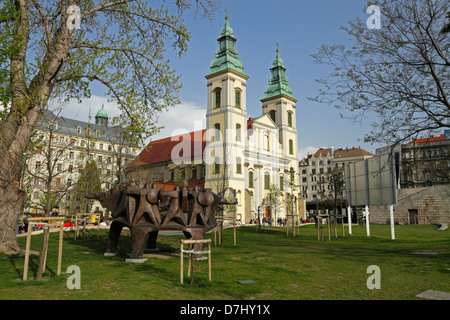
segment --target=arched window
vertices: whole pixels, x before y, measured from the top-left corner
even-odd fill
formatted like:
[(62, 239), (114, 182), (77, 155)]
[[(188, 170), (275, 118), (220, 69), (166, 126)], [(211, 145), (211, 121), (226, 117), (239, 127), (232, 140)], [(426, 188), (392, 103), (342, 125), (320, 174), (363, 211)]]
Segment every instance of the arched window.
[(240, 124), (236, 124), (236, 141), (239, 141), (240, 143), (241, 139), (241, 126)]
[(289, 154), (291, 154), (292, 156), (293, 152), (293, 141), (291, 138), (289, 141)]
[(235, 92), (235, 107), (237, 108), (241, 108), (241, 91), (238, 89), (236, 89)]
[(288, 127), (292, 127), (292, 112), (290, 111), (289, 110), (287, 115), (288, 117)]
[(269, 115), (271, 119), (275, 122), (276, 122), (276, 112), (275, 110), (271, 110), (270, 112), (269, 110)]
[(281, 174), (279, 178), (280, 180), (280, 185), (279, 187), (280, 191), (284, 191), (284, 179), (282, 175)]
[(291, 166), (290, 171), (290, 181), (293, 182), (295, 181), (295, 172), (293, 168)]
[(221, 106), (221, 88), (217, 88), (214, 90), (215, 102), (215, 108), (220, 108)]

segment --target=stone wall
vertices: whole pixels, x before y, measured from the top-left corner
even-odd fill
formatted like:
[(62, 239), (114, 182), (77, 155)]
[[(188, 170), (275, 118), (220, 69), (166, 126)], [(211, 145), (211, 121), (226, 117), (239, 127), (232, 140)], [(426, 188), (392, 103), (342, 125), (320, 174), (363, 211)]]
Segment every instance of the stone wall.
[[(445, 223), (450, 224), (450, 185), (440, 185), (438, 186), (424, 187), (420, 188), (402, 189), (398, 190), (397, 197), (397, 203), (394, 207), (394, 219), (395, 223), (408, 224), (415, 222), (419, 224), (430, 224)], [(369, 218), (371, 224), (390, 224), (390, 219), (389, 206), (369, 206)]]

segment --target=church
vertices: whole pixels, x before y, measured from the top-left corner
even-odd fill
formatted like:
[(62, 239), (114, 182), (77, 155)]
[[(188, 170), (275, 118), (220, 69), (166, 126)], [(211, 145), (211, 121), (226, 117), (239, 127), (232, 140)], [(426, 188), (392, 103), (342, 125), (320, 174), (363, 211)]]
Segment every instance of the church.
[[(197, 186), (211, 189), (217, 193), (221, 193), (228, 187), (235, 189), (238, 204), (231, 210), (241, 222), (247, 223), (252, 219), (256, 219), (259, 210), (261, 217), (284, 218), (287, 212), (296, 213), (300, 204), (297, 170), (298, 166), (297, 149), (296, 102), (286, 76), (286, 68), (277, 48), (275, 57), (270, 68), (271, 74), (268, 85), (261, 100), (262, 115), (250, 118), (247, 113), (247, 77), (235, 46), (237, 40), (226, 15), (218, 40), (218, 48), (210, 65), (210, 72), (205, 76), (207, 89), (206, 106), (206, 129), (152, 141), (130, 165), (130, 179), (148, 181), (169, 190), (180, 184), (181, 180), (187, 180), (190, 188)], [(267, 198), (268, 192), (274, 186), (281, 192), (277, 201), (268, 202)]]

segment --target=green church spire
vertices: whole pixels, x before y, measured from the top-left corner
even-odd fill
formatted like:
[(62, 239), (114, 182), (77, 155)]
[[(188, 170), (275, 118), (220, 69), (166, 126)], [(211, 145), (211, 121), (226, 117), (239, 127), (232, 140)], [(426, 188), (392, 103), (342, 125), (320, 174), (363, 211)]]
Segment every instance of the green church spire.
[(234, 36), (233, 31), (228, 21), (228, 13), (225, 18), (225, 23), (221, 30), (220, 36), (217, 40), (219, 44), (219, 48), (220, 49), (216, 50), (215, 57), (210, 66), (210, 71), (208, 75), (210, 75), (224, 70), (231, 69), (245, 75), (243, 66), (242, 62), (238, 59), (238, 52), (235, 48), (235, 44), (237, 40)]
[(269, 85), (266, 89), (265, 94), (263, 100), (281, 95), (284, 95), (294, 99), (293, 96), (292, 90), (289, 85), (285, 74), (286, 70), (284, 63), (279, 53), (278, 44), (277, 42), (277, 53), (275, 58), (273, 61), (271, 69), (270, 67), (271, 72), (271, 76), (269, 81)]

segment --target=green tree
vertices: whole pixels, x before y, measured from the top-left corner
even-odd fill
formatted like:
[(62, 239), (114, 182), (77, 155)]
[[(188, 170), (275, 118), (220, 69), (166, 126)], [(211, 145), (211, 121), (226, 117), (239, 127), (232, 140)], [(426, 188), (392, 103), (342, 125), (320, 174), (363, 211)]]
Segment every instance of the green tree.
[[(319, 185), (321, 188), (320, 194), (322, 199), (332, 205), (333, 214), (337, 214), (338, 204), (341, 204), (342, 200), (341, 194), (345, 189), (345, 184), (344, 171), (342, 167), (334, 168), (326, 173), (325, 176), (321, 176), (319, 181)], [(329, 192), (325, 191), (325, 185), (330, 188)]]
[[(281, 201), (280, 196), (281, 198), (281, 192), (280, 188), (276, 185), (272, 184), (269, 189), (267, 193), (267, 196), (269, 200), (271, 210), (270, 211), (270, 216), (272, 223), (276, 222), (277, 216), (277, 212), (281, 205)], [(271, 215), (273, 211), (274, 215)]]
[(155, 115), (178, 102), (178, 93), (181, 86), (178, 76), (165, 55), (168, 41), (181, 57), (186, 51), (190, 36), (182, 19), (183, 10), (194, 7), (209, 18), (216, 7), (216, 0), (175, 0), (175, 6), (179, 13), (172, 15), (165, 6), (157, 8), (151, 6), (155, 3), (142, 0), (91, 0), (87, 1), (71, 0), (3, 0), (0, 4), (0, 101), (8, 109), (1, 115), (0, 134), (0, 252), (10, 253), (19, 251), (14, 231), (15, 220), (26, 198), (21, 181), (21, 162), (22, 156), (37, 124), (50, 99), (66, 100), (75, 98), (80, 101), (86, 97), (90, 97), (92, 85), (98, 84), (104, 87), (113, 101), (117, 102), (121, 112), (112, 120), (113, 124), (120, 124), (124, 129), (127, 141), (143, 141), (157, 130)]
[[(332, 104), (339, 109), (350, 111), (355, 121), (363, 121), (367, 115), (375, 115), (379, 120), (372, 124), (372, 129), (365, 137), (366, 142), (375, 142), (387, 144), (397, 144), (408, 140), (422, 133), (429, 135), (430, 131), (450, 128), (450, 79), (449, 75), (450, 59), (450, 39), (446, 33), (441, 32), (446, 22), (446, 14), (449, 2), (436, 0), (409, 0), (389, 1), (385, 0), (378, 3), (381, 13), (381, 29), (369, 29), (365, 21), (358, 19), (341, 28), (350, 36), (352, 43), (351, 48), (341, 44), (333, 45), (322, 45), (316, 54), (312, 55), (316, 63), (329, 65), (333, 70), (328, 77), (318, 80), (322, 87), (317, 96), (310, 99), (320, 102)], [(370, 3), (363, 8), (365, 13)]]
[(90, 210), (93, 200), (89, 198), (86, 198), (86, 196), (101, 192), (101, 182), (99, 173), (96, 162), (93, 160), (86, 163), (78, 179), (77, 184), (75, 188), (76, 196), (75, 201), (77, 202), (76, 205), (84, 212), (90, 212)]

